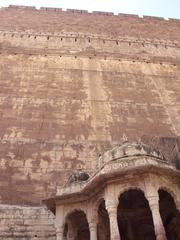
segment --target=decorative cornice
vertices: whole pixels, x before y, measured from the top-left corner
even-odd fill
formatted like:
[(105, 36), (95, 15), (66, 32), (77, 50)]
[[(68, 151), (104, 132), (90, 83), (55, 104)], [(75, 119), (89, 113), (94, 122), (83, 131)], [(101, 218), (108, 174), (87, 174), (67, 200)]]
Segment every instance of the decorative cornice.
[(175, 174), (175, 175), (180, 172), (176, 170), (174, 166), (170, 165), (168, 162), (157, 159), (157, 158), (144, 155), (145, 156), (140, 156), (128, 157), (125, 159), (118, 159), (115, 161), (111, 161), (107, 163), (101, 168), (94, 173), (86, 182), (72, 184), (67, 186), (66, 184), (63, 188), (62, 186), (57, 188), (56, 199), (65, 199), (69, 197), (69, 196), (78, 195), (82, 193), (85, 197), (87, 194), (95, 185), (100, 183), (103, 178), (103, 183), (106, 179), (106, 181), (111, 180), (111, 182), (113, 178), (117, 179), (119, 175), (119, 178), (124, 172), (125, 171), (131, 173), (135, 171), (137, 173), (138, 171), (142, 171), (148, 168), (160, 169), (158, 170), (161, 171), (169, 171)]

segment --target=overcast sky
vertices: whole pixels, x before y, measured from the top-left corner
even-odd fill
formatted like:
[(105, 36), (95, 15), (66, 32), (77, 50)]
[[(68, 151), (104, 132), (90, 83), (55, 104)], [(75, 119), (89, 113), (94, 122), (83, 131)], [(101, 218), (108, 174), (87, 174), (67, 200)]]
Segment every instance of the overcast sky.
[(0, 0), (0, 7), (4, 6), (8, 6), (9, 4), (28, 5), (32, 5), (38, 7), (38, 8), (42, 6), (45, 7), (57, 7), (65, 9), (69, 8), (80, 9), (85, 9), (91, 11), (95, 10), (102, 11), (108, 11), (116, 13), (126, 13), (142, 15), (159, 16), (167, 18), (180, 18), (180, 0), (30, 0)]

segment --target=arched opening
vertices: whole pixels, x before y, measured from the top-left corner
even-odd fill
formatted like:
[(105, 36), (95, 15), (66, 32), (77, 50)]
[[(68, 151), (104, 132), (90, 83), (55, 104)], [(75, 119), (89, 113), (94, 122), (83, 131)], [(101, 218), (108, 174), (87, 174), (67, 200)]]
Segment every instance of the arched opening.
[(98, 228), (97, 230), (98, 240), (110, 240), (110, 229), (109, 216), (107, 211), (105, 207), (105, 202), (106, 201), (102, 200), (99, 206), (98, 211)]
[(163, 223), (164, 227), (166, 232), (167, 240), (180, 240), (180, 214), (176, 207), (173, 197), (166, 191), (164, 190), (160, 190), (158, 191), (159, 195), (159, 205), (160, 213)]
[(147, 200), (144, 195), (144, 193), (140, 190), (129, 190), (120, 195), (119, 201), (117, 219), (118, 217), (118, 225), (121, 237), (121, 240), (156, 240), (152, 216), (148, 201)]
[(90, 238), (89, 225), (87, 220), (86, 215), (83, 211), (79, 210), (74, 210), (66, 219), (66, 221), (64, 231), (64, 240), (90, 240)]

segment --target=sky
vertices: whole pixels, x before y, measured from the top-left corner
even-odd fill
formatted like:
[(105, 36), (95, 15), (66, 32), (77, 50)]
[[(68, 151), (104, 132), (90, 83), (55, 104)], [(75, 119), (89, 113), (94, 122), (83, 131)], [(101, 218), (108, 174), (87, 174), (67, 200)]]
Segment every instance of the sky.
[(137, 14), (141, 16), (143, 15), (156, 16), (167, 18), (176, 18), (180, 19), (180, 0), (30, 0), (0, 0), (0, 7), (11, 5), (9, 4), (20, 5), (36, 6), (37, 8), (42, 7), (57, 7), (65, 9), (69, 8), (76, 9), (83, 9), (91, 11), (103, 11), (114, 12), (115, 14), (120, 13)]

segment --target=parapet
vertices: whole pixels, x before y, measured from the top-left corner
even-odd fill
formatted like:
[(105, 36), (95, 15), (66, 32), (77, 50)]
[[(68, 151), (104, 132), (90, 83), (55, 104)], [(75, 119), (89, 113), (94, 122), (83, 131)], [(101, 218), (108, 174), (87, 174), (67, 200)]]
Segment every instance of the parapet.
[(97, 11), (93, 11), (92, 14), (99, 15), (111, 16), (115, 14), (113, 12), (109, 12)]
[(84, 10), (72, 9), (68, 9), (65, 11), (73, 13), (80, 13), (80, 14), (84, 13), (88, 13), (88, 11), (86, 10)]
[(61, 13), (62, 9), (63, 8), (55, 8), (47, 7), (49, 8), (43, 7), (41, 7), (40, 10), (45, 11), (54, 11), (59, 12), (60, 11)]
[(177, 19), (169, 18), (170, 21), (172, 21), (180, 23), (180, 19)]
[(139, 18), (139, 16), (135, 14), (128, 14), (122, 13), (118, 13), (118, 16), (122, 17), (133, 18), (131, 17), (135, 18)]
[(9, 5), (8, 9), (9, 8), (20, 9), (31, 9), (35, 10), (37, 8), (35, 6), (31, 6), (17, 5)]
[(126, 141), (120, 146), (118, 146), (104, 153), (99, 159), (99, 165), (100, 167), (104, 165), (106, 163), (110, 161), (113, 161), (117, 159), (121, 159), (122, 160), (128, 158), (126, 157), (141, 156), (149, 156), (155, 158), (156, 158), (162, 161), (166, 161), (162, 153), (157, 149), (149, 145), (143, 144), (145, 143), (130, 142)]
[[(63, 8), (44, 7), (39, 8), (41, 9), (36, 9), (36, 7), (34, 6), (15, 5), (9, 5), (9, 7), (3, 8), (5, 7), (1, 8), (0, 7), (0, 11), (2, 9), (8, 9), (6, 8), (15, 9), (31, 10), (42, 11), (60, 12), (75, 13), (82, 14), (86, 14), (110, 16), (133, 18), (139, 18), (141, 17), (139, 15), (133, 14), (128, 14), (122, 13), (114, 14), (113, 12), (109, 12), (99, 11), (88, 12), (88, 10), (74, 9), (66, 9), (65, 11), (61, 9)], [(148, 16), (144, 15), (141, 19), (157, 20), (162, 21), (162, 20), (166, 21), (170, 20), (171, 21), (177, 22), (178, 24), (180, 23), (180, 19), (176, 19), (170, 18), (167, 19), (162, 17)]]
[(144, 20), (145, 19), (154, 20), (165, 20), (165, 18), (161, 17), (149, 16), (143, 15)]

